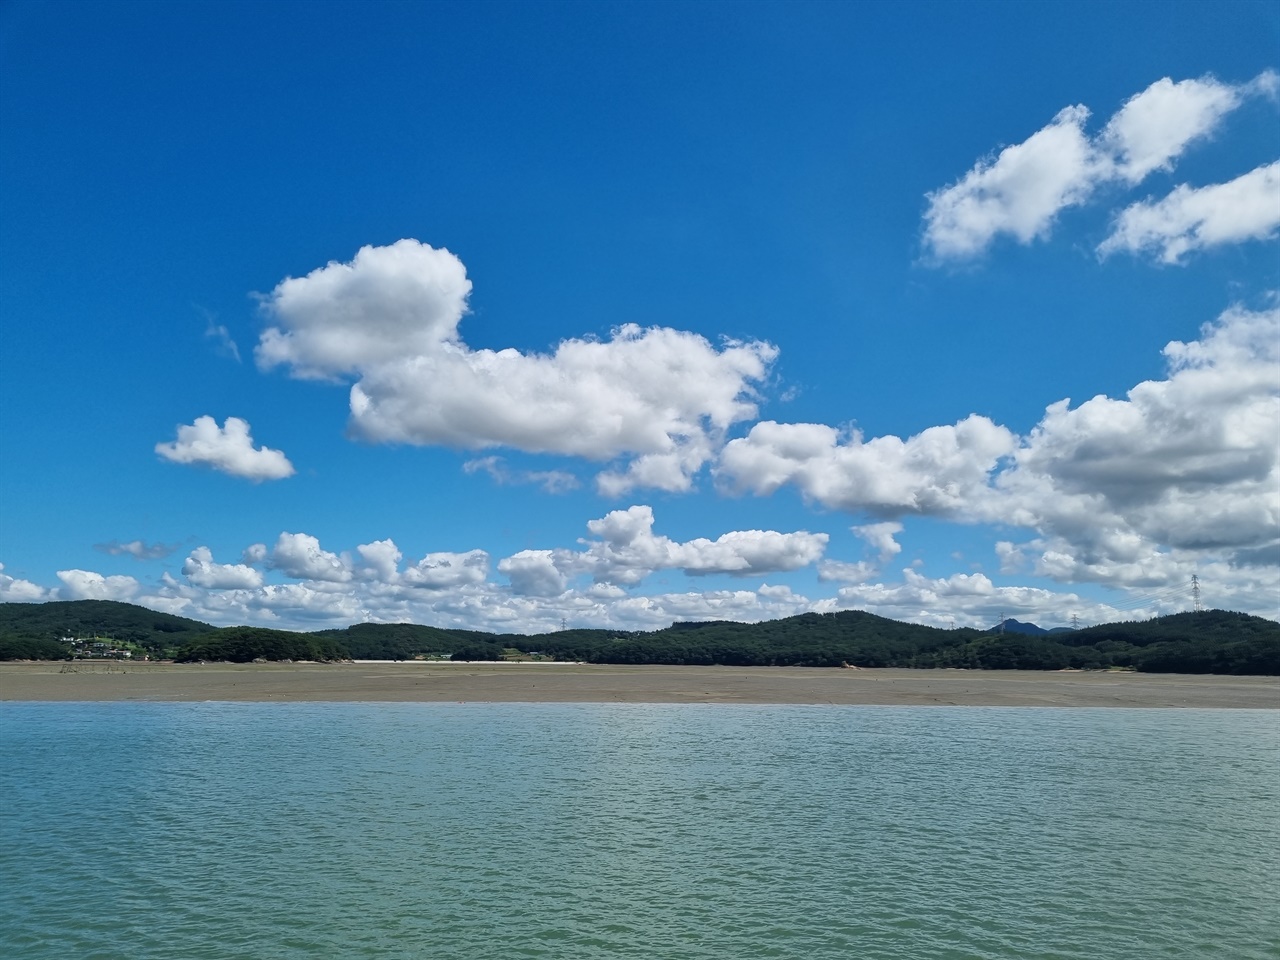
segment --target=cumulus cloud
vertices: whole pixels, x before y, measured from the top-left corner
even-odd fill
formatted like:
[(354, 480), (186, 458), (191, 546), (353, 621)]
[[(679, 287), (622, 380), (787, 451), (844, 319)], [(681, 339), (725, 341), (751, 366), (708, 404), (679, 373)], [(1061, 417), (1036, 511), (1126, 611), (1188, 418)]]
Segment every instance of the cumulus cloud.
[(322, 549), (318, 539), (307, 534), (282, 532), (266, 561), (269, 566), (294, 579), (340, 582), (349, 581), (352, 577), (351, 565), (348, 559)]
[[(884, 518), (853, 529), (888, 560), (896, 551), (896, 517), (918, 514), (971, 523), (992, 523), (1032, 530), (1035, 539), (1020, 545), (1007, 540), (999, 559), (1006, 567), (1023, 559), (1039, 574), (1068, 582), (1095, 582), (1142, 587), (1189, 578), (1198, 560), (1233, 557), (1237, 551), (1259, 551), (1280, 540), (1280, 377), (1280, 306), (1255, 310), (1235, 306), (1204, 327), (1196, 341), (1165, 346), (1167, 379), (1139, 383), (1122, 399), (1099, 396), (1073, 407), (1069, 399), (1053, 404), (1025, 438), (976, 415), (949, 427), (933, 427), (911, 438), (847, 436), (826, 425), (764, 422), (725, 447), (715, 472), (723, 488), (766, 495), (790, 484), (819, 506)], [(871, 567), (828, 561), (822, 571), (827, 580), (870, 580)]]
[(1101, 177), (1100, 162), (1083, 128), (1090, 114), (1086, 107), (1079, 105), (1062, 109), (1050, 124), (1021, 143), (1007, 147), (995, 158), (981, 161), (957, 183), (929, 195), (925, 241), (936, 257), (943, 258), (967, 258), (983, 251), (998, 234), (1009, 233), (1024, 244), (1046, 234), (1060, 209), (1083, 202)]
[(169, 545), (161, 543), (148, 544), (140, 540), (124, 542), (113, 540), (108, 542), (94, 545), (94, 549), (112, 556), (128, 555), (140, 560), (160, 559), (168, 556), (178, 549), (179, 544)]
[(449, 252), (407, 238), (387, 247), (364, 246), (350, 263), (332, 263), (303, 277), (284, 280), (262, 303), (271, 325), (263, 332), (256, 355), (263, 370), (283, 365), (300, 378), (350, 378), (350, 431), (366, 441), (479, 449), (504, 446), (532, 453), (566, 454), (598, 461), (631, 458), (630, 465), (603, 474), (600, 486), (615, 495), (642, 484), (682, 491), (714, 451), (728, 426), (756, 416), (753, 385), (763, 380), (778, 351), (769, 343), (728, 341), (718, 348), (696, 333), (627, 324), (614, 330), (608, 340), (568, 339), (548, 354), (470, 348), (458, 335), (470, 288), (461, 260)]
[(283, 452), (271, 448), (254, 446), (249, 424), (243, 419), (229, 416), (221, 429), (212, 416), (200, 416), (190, 425), (179, 426), (176, 441), (156, 444), (155, 451), (163, 458), (177, 463), (206, 466), (224, 473), (249, 479), (255, 482), (292, 476), (296, 471)]
[(819, 424), (781, 424), (770, 420), (756, 424), (746, 437), (730, 441), (722, 452), (715, 474), (723, 487), (731, 491), (769, 495), (785, 484), (795, 485), (805, 497), (828, 508), (892, 516), (911, 514), (953, 516), (965, 514), (987, 491), (989, 476), (1002, 458), (1014, 453), (1018, 440), (1010, 430), (974, 414), (952, 426), (933, 427), (905, 440), (891, 435), (866, 440), (858, 430), (844, 436), (835, 428)]
[(1227, 115), (1238, 107), (1249, 94), (1274, 92), (1276, 75), (1268, 70), (1250, 83), (1238, 85), (1225, 84), (1209, 76), (1176, 82), (1164, 77), (1128, 100), (1107, 124), (1099, 138), (1098, 147), (1114, 166), (1114, 174), (1136, 184), (1154, 171), (1171, 169), (1175, 160), (1194, 142), (1209, 138)]
[(398, 568), (403, 555), (392, 539), (387, 539), (357, 546), (357, 551), (365, 565), (359, 572), (364, 578), (377, 580), (387, 583), (394, 582), (398, 577)]
[(1123, 400), (1097, 396), (1073, 409), (1067, 400), (1051, 405), (995, 484), (996, 496), (981, 502), (982, 518), (1031, 528), (1042, 534), (1040, 571), (1059, 579), (1138, 583), (1158, 582), (1159, 574), (1184, 578), (1194, 571), (1191, 555), (1179, 560), (1176, 551), (1230, 552), (1259, 549), (1280, 539), (1280, 378), (1280, 306), (1258, 310), (1234, 307), (1203, 328), (1198, 341), (1169, 343), (1164, 350), (1169, 372), (1167, 379), (1140, 383)]
[(1023, 245), (1048, 235), (1060, 210), (1086, 202), (1100, 184), (1117, 181), (1133, 186), (1156, 170), (1169, 170), (1189, 146), (1214, 134), (1224, 118), (1252, 94), (1274, 94), (1276, 75), (1268, 71), (1249, 83), (1230, 86), (1208, 76), (1176, 82), (1164, 77), (1127, 101), (1094, 138), (1084, 131), (1091, 112), (1082, 105), (1066, 106), (1050, 123), (1021, 143), (1008, 146), (993, 157), (982, 159), (959, 181), (928, 195), (924, 239), (926, 247), (939, 260), (965, 259), (983, 253), (999, 235), (1010, 235)]
[(215, 562), (209, 548), (202, 546), (192, 551), (183, 564), (182, 572), (193, 585), (210, 589), (251, 589), (261, 586), (263, 582), (261, 573), (252, 567), (242, 564), (219, 564)]
[(703, 538), (680, 542), (653, 533), (654, 516), (650, 506), (637, 505), (624, 510), (617, 510), (587, 524), (588, 529), (598, 540), (584, 540), (585, 551), (568, 556), (560, 562), (590, 573), (598, 581), (633, 584), (659, 569), (677, 569), (689, 575), (724, 574), (747, 576), (798, 569), (815, 563), (821, 558), (829, 539), (828, 534), (803, 531), (788, 533), (757, 530), (731, 531), (714, 540)]
[(878, 552), (880, 563), (885, 563), (901, 551), (901, 546), (895, 537), (903, 531), (903, 525), (895, 521), (886, 521), (878, 523), (855, 526), (851, 529), (854, 534), (865, 541)]
[(679, 542), (653, 532), (654, 514), (648, 505), (636, 505), (587, 523), (592, 538), (580, 539), (581, 551), (564, 548), (521, 551), (498, 562), (498, 570), (509, 578), (514, 593), (535, 596), (553, 596), (566, 592), (575, 576), (590, 576), (597, 585), (634, 586), (658, 570), (678, 570), (688, 576), (720, 574), (751, 576), (798, 569), (820, 561), (828, 540), (828, 534), (803, 531), (788, 533), (758, 530), (732, 531), (715, 539), (701, 538)]
[(77, 569), (57, 571), (57, 576), (64, 585), (57, 590), (57, 598), (65, 600), (109, 600), (126, 601), (132, 599), (140, 589), (140, 584), (132, 577), (119, 575), (113, 576), (104, 576), (96, 572)]
[(513, 591), (520, 595), (553, 597), (562, 594), (567, 586), (567, 577), (557, 564), (554, 550), (524, 550), (499, 561), (498, 570), (509, 578)]
[(443, 591), (481, 584), (487, 580), (489, 568), (489, 555), (484, 550), (473, 550), (461, 553), (447, 552), (429, 553), (402, 574), (401, 579), (404, 584), (418, 589), (432, 591)]
[(263, 301), (264, 312), (273, 322), (262, 334), (255, 352), (259, 366), (265, 369), (284, 364), (299, 378), (328, 379), (406, 357), (434, 354), (442, 344), (457, 343), (457, 325), (466, 311), (472, 285), (460, 260), (446, 249), (438, 249), (404, 238), (389, 246), (363, 246), (350, 263), (331, 262), (301, 278), (284, 279)]
[(1260, 167), (1229, 182), (1197, 188), (1180, 185), (1162, 200), (1136, 203), (1123, 210), (1116, 219), (1111, 233), (1097, 249), (1104, 256), (1120, 251), (1136, 254), (1148, 253), (1167, 265), (1181, 263), (1188, 253), (1214, 246), (1275, 237), (1280, 228), (1280, 160), (1269, 165)]
[(0, 602), (41, 602), (49, 598), (50, 592), (31, 581), (15, 578), (4, 573), (4, 564), (0, 562)]
[(849, 562), (828, 559), (824, 559), (818, 566), (818, 580), (825, 582), (832, 581), (850, 583), (858, 583), (865, 582), (877, 576), (880, 570), (876, 565), (865, 561)]

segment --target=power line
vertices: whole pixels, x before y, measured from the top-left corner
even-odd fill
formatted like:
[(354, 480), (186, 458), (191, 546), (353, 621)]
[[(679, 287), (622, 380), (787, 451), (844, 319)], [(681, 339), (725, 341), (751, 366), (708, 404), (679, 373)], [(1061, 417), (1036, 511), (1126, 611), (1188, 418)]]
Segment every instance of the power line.
[(1177, 598), (1181, 596), (1186, 596), (1188, 592), (1194, 590), (1195, 585), (1192, 580), (1187, 580), (1168, 588), (1158, 593), (1142, 596), (1133, 597), (1108, 603), (1112, 608), (1120, 610), (1136, 608)]

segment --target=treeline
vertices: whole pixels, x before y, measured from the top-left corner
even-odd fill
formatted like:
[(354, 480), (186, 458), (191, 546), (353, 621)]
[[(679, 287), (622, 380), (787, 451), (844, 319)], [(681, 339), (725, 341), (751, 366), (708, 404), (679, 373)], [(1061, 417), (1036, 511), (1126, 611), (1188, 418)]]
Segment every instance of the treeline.
[[(125, 633), (131, 628), (149, 650), (167, 650), (179, 660), (308, 660), (450, 658), (457, 660), (497, 660), (517, 656), (607, 664), (684, 664), (765, 666), (954, 668), (1047, 670), (1124, 668), (1155, 672), (1280, 675), (1280, 625), (1272, 620), (1219, 610), (1178, 614), (1141, 622), (1128, 622), (1043, 634), (981, 632), (969, 629), (947, 630), (898, 622), (859, 611), (803, 615), (751, 625), (726, 621), (681, 623), (656, 631), (569, 630), (533, 636), (498, 634), (406, 624), (359, 624), (344, 629), (305, 633), (246, 627), (218, 628), (124, 604), (81, 600), (62, 604), (0, 604), (0, 659), (59, 659), (69, 655), (57, 638), (69, 634), (65, 624), (75, 619), (82, 631)], [(90, 622), (98, 611), (111, 614), (109, 624)]]
[(0, 661), (9, 660), (68, 660), (73, 657), (69, 646), (57, 641), (14, 635), (0, 635)]
[(340, 629), (318, 631), (313, 635), (336, 642), (348, 651), (352, 659), (377, 660), (406, 660), (421, 656), (449, 657), (456, 651), (468, 645), (486, 649), (491, 646), (500, 653), (502, 648), (497, 642), (500, 638), (488, 633), (460, 630), (450, 630), (415, 624), (377, 624), (363, 623)]
[(238, 662), (299, 660), (328, 662), (352, 659), (348, 649), (330, 639), (316, 635), (264, 628), (239, 626), (212, 630), (184, 645), (174, 658), (179, 662), (212, 661)]
[(806, 615), (755, 624), (729, 622), (681, 623), (653, 632), (570, 630), (533, 636), (498, 635), (398, 625), (363, 624), (345, 631), (325, 632), (342, 644), (357, 635), (361, 659), (404, 659), (431, 654), (469, 660), (499, 660), (516, 650), (527, 656), (538, 654), (549, 659), (618, 664), (676, 664), (764, 666), (832, 666), (1046, 670), (1124, 668), (1155, 672), (1280, 675), (1280, 624), (1266, 619), (1224, 611), (1206, 611), (1049, 634), (987, 633), (969, 629), (947, 630), (898, 622), (859, 611)]

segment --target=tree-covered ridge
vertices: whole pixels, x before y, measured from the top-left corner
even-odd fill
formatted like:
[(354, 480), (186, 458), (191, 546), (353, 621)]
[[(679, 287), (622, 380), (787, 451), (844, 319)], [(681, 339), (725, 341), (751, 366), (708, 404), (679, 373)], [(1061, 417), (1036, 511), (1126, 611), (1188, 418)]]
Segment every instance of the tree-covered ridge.
[(1041, 634), (942, 629), (899, 622), (860, 611), (803, 615), (754, 624), (724, 621), (681, 623), (656, 631), (567, 630), (534, 636), (499, 634), (407, 624), (357, 624), (345, 629), (303, 633), (247, 627), (220, 628), (127, 605), (96, 600), (54, 604), (0, 604), (0, 659), (54, 659), (69, 654), (56, 640), (68, 634), (66, 624), (76, 622), (81, 632), (142, 639), (148, 650), (186, 660), (300, 660), (449, 658), (460, 660), (495, 660), (517, 656), (616, 664), (688, 664), (1002, 669), (1127, 668), (1156, 672), (1280, 675), (1280, 623), (1244, 614), (1214, 610)]
[(170, 638), (176, 635), (207, 632), (210, 628), (208, 624), (195, 620), (155, 611), (130, 603), (101, 600), (80, 600), (37, 603), (0, 603), (0, 631), (45, 636), (51, 640), (58, 637), (95, 634), (140, 643), (159, 638)]
[[(133, 604), (114, 601), (82, 600), (39, 603), (0, 603), (0, 659), (68, 659), (71, 655), (69, 647), (58, 642), (65, 638), (110, 640), (115, 645), (134, 647), (152, 657), (167, 657), (190, 638), (207, 633), (214, 628), (199, 621), (150, 610)], [(36, 657), (22, 651), (42, 650), (46, 655)]]
[(238, 626), (213, 630), (191, 641), (180, 649), (175, 658), (178, 662), (209, 661), (249, 662), (257, 660), (277, 661), (296, 660), (328, 662), (351, 659), (350, 650), (329, 638), (317, 635), (264, 628)]

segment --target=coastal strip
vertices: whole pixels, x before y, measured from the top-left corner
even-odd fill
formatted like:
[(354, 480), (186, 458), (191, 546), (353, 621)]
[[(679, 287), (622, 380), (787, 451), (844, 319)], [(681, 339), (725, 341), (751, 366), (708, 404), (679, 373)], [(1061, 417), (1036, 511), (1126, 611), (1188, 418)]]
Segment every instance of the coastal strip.
[(807, 668), (795, 667), (636, 666), (565, 663), (537, 664), (425, 662), (354, 662), (328, 664), (0, 663), (0, 701), (489, 702), (684, 703), (1085, 707), (1280, 708), (1280, 678), (1270, 677), (1140, 673)]

